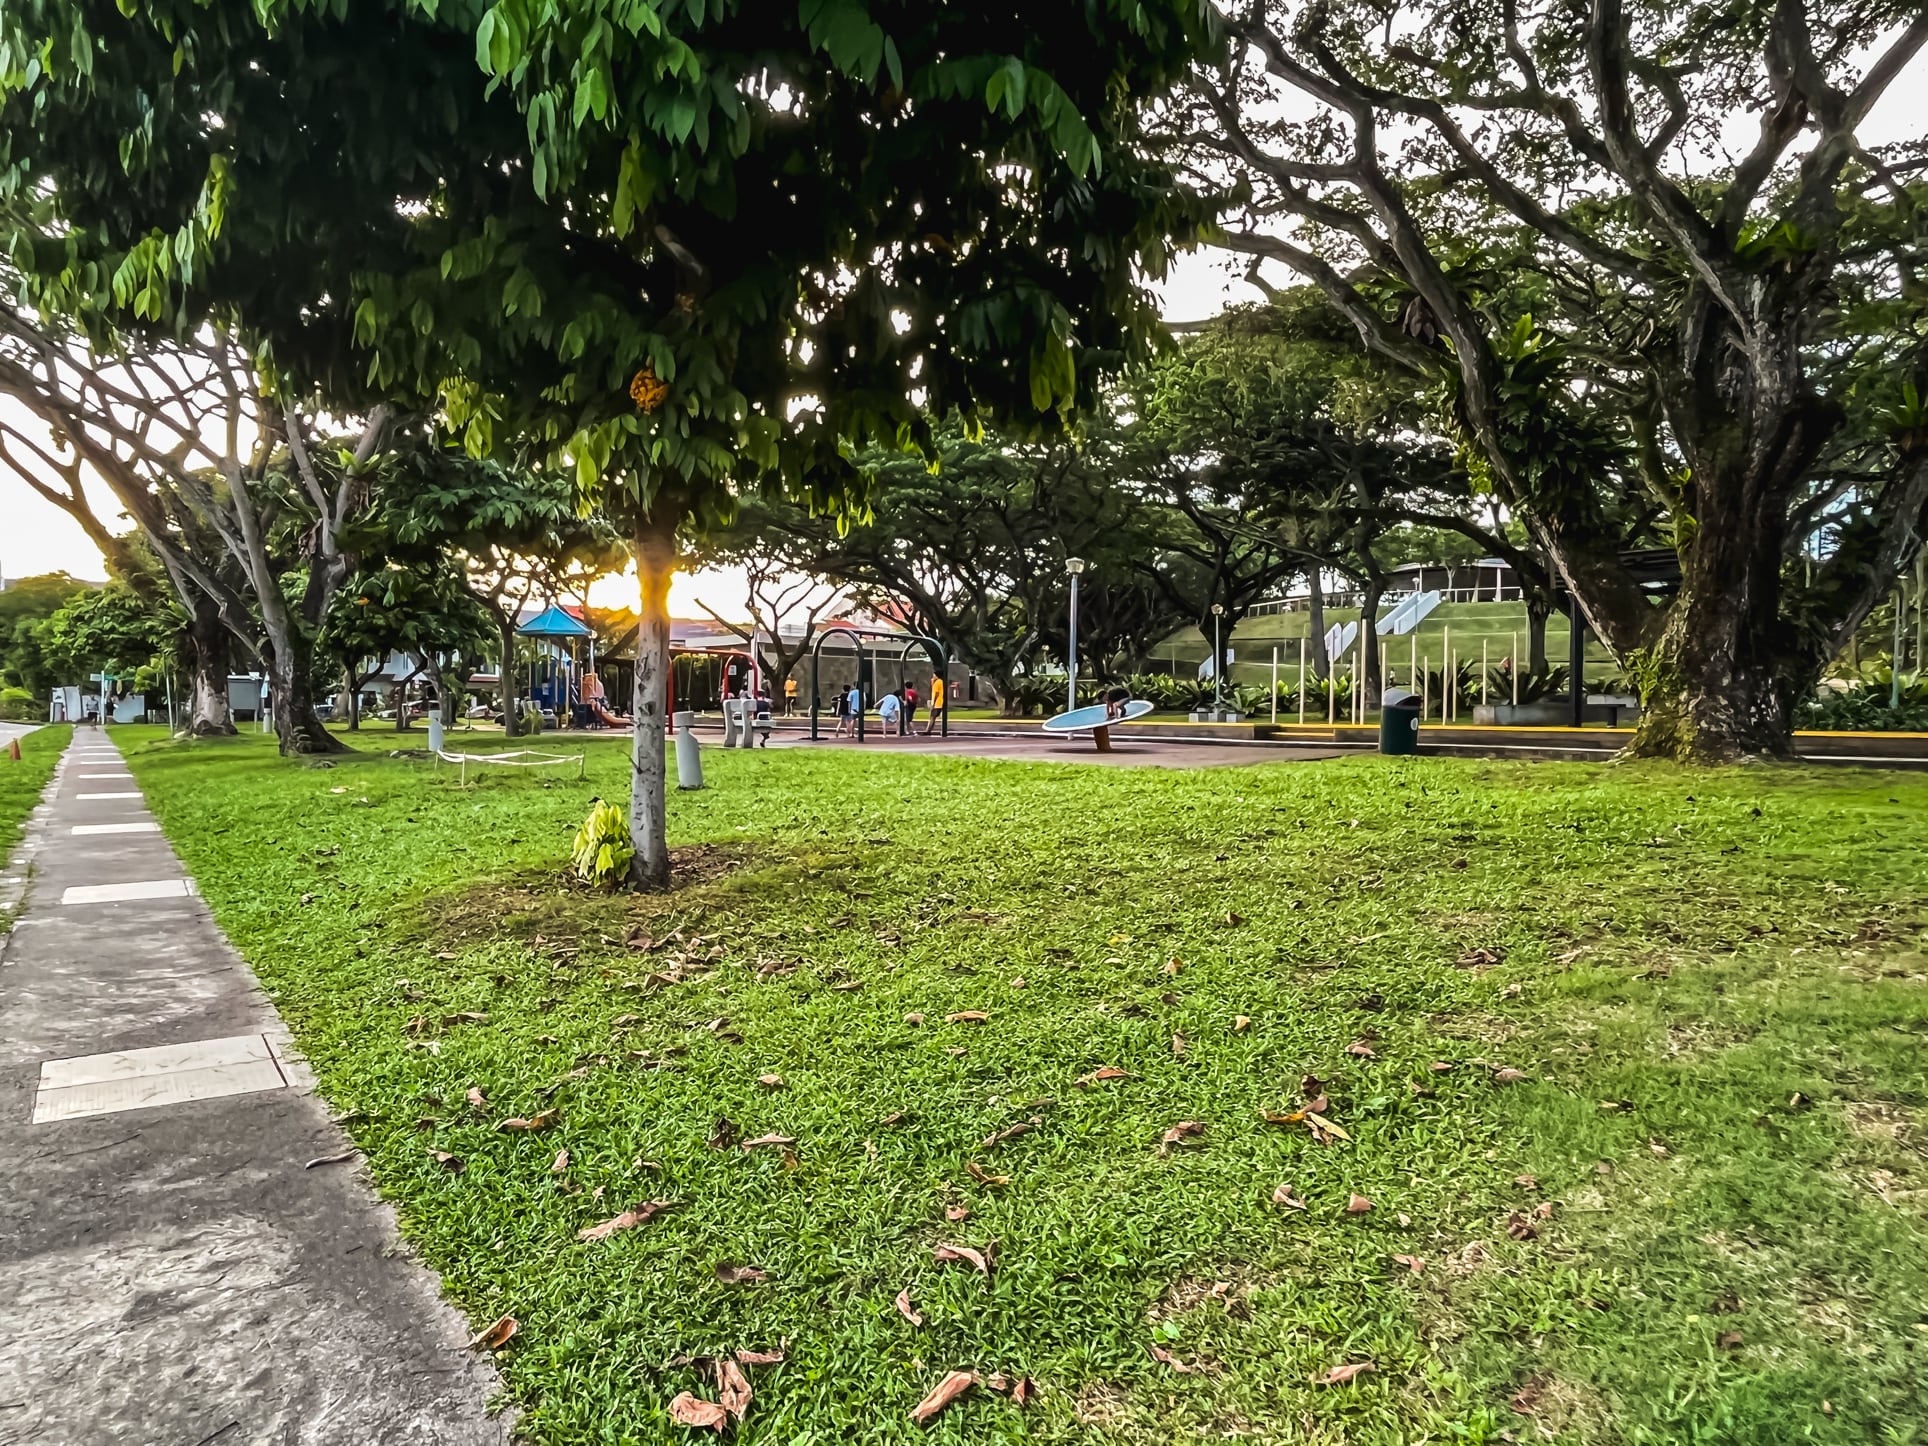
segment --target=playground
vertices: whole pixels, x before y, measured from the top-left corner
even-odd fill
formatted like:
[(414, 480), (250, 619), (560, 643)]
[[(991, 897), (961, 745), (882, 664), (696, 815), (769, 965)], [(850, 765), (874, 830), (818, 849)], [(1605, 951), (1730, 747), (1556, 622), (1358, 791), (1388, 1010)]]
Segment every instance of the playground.
[[(1924, 1179), (1914, 1145), (1928, 1072), (1918, 1038), (1927, 778), (1862, 770), (1687, 773), (1653, 767), (1347, 758), (1312, 767), (1093, 769), (1089, 738), (1034, 763), (911, 753), (941, 738), (705, 752), (711, 787), (670, 800), (679, 889), (667, 896), (607, 895), (566, 881), (567, 839), (593, 796), (622, 788), (626, 750), (587, 740), (585, 770), (504, 772), (464, 786), (428, 762), (358, 751), (317, 769), (286, 765), (259, 736), (188, 746), (130, 727), (115, 736), (182, 861), (289, 1023), (370, 1175), (476, 1329), (511, 1315), (519, 1330), (497, 1359), (529, 1435), (576, 1442), (626, 1420), (647, 1440), (717, 1352), (785, 1353), (754, 1372), (758, 1429), (773, 1439), (914, 1439), (908, 1411), (954, 1361), (1004, 1373), (1005, 1392), (980, 1383), (940, 1430), (1163, 1441), (1318, 1413), (1335, 1441), (1493, 1440), (1543, 1429), (1574, 1441), (1677, 1440), (1713, 1412), (1736, 1440), (1852, 1442), (1915, 1413)], [(648, 1201), (644, 1224), (582, 1239)]]

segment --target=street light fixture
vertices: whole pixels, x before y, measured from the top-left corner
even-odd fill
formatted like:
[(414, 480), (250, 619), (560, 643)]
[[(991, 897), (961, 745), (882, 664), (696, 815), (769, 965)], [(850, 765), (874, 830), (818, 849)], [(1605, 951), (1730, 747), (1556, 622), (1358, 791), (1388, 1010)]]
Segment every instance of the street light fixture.
[[(1222, 714), (1224, 710), (1223, 699), (1223, 654), (1221, 634), (1221, 626), (1224, 607), (1221, 603), (1213, 603), (1212, 610), (1214, 621), (1214, 652), (1213, 656), (1214, 692), (1214, 714)], [(1221, 721), (1215, 717), (1214, 721)]]
[(1078, 668), (1077, 647), (1079, 580), (1087, 565), (1085, 560), (1074, 556), (1067, 559), (1065, 566), (1070, 578), (1069, 637), (1067, 657), (1068, 691), (1067, 711), (1077, 708), (1076, 685)]

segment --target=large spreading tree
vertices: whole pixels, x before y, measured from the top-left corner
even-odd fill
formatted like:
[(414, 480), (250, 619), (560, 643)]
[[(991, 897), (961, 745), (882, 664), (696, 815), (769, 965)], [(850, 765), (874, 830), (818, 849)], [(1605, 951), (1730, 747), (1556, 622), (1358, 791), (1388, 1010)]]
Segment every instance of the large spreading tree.
[(151, 324), (196, 328), (213, 309), (269, 344), (281, 374), (320, 382), (350, 410), (380, 398), (432, 409), (477, 452), (512, 445), (568, 454), (583, 489), (623, 522), (642, 580), (631, 815), (639, 883), (665, 883), (663, 748), (669, 586), (681, 533), (723, 520), (741, 488), (771, 483), (828, 508), (862, 490), (849, 454), (864, 443), (928, 447), (932, 417), (954, 412), (1052, 431), (1094, 397), (1103, 370), (1141, 355), (1156, 320), (1145, 286), (1202, 218), (1143, 144), (1144, 108), (1217, 43), (1210, 14), (1191, 0), (1072, 0), (934, 5), (903, 0), (806, 0), (792, 6), (592, 0), (562, 6), (218, 0), (118, 10), (80, 0), (22, 0), (0, 16), (0, 118), (9, 136), (1, 194), (36, 306), (131, 311)]
[[(1277, 261), (1318, 285), (1376, 353), (1436, 392), (1470, 470), (1520, 519), (1596, 630), (1640, 678), (1644, 712), (1634, 751), (1699, 760), (1787, 752), (1794, 710), (1835, 650), (1887, 590), (1923, 529), (1928, 493), (1928, 283), (1928, 149), (1919, 138), (1881, 149), (1863, 142), (1868, 115), (1928, 42), (1928, 14), (1913, 0), (1853, 4), (1758, 0), (1708, 8), (1637, 0), (1403, 0), (1399, 3), (1253, 1), (1227, 8), (1236, 39), (1231, 68), (1207, 76), (1174, 130), (1201, 176), (1242, 187), (1223, 240), (1261, 265)], [(1622, 545), (1631, 526), (1648, 526), (1679, 556), (1679, 590), (1658, 601)]]

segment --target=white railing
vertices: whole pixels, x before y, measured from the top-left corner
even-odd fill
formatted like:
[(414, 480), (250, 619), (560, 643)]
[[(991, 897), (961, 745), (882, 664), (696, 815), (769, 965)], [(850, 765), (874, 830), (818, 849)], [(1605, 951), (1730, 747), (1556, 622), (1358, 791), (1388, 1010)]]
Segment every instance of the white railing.
[[(1444, 603), (1518, 602), (1523, 600), (1523, 591), (1517, 586), (1488, 583), (1477, 586), (1437, 589)], [(1254, 617), (1310, 610), (1310, 599), (1302, 595), (1264, 601), (1253, 606), (1246, 615)], [(1358, 609), (1364, 606), (1364, 594), (1356, 590), (1327, 591), (1323, 603), (1325, 608), (1335, 610)], [(1412, 595), (1407, 589), (1381, 594), (1381, 609), (1391, 608)]]

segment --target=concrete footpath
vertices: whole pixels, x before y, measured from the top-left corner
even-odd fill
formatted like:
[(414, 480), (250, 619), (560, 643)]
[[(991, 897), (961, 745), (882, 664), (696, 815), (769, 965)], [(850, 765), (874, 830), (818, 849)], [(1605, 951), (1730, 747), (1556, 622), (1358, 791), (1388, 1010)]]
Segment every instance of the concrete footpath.
[(221, 934), (147, 808), (109, 734), (80, 727), (21, 849), (29, 871), (24, 906), (12, 933), (0, 940), (0, 1433), (0, 1446), (204, 1446), (507, 1442), (511, 1422), (484, 1412), (496, 1380), (490, 1365), (467, 1350), (464, 1323), (440, 1298), (434, 1275), (399, 1252), (391, 1220), (351, 1163), (303, 1165), (348, 1150), (250, 972)]

